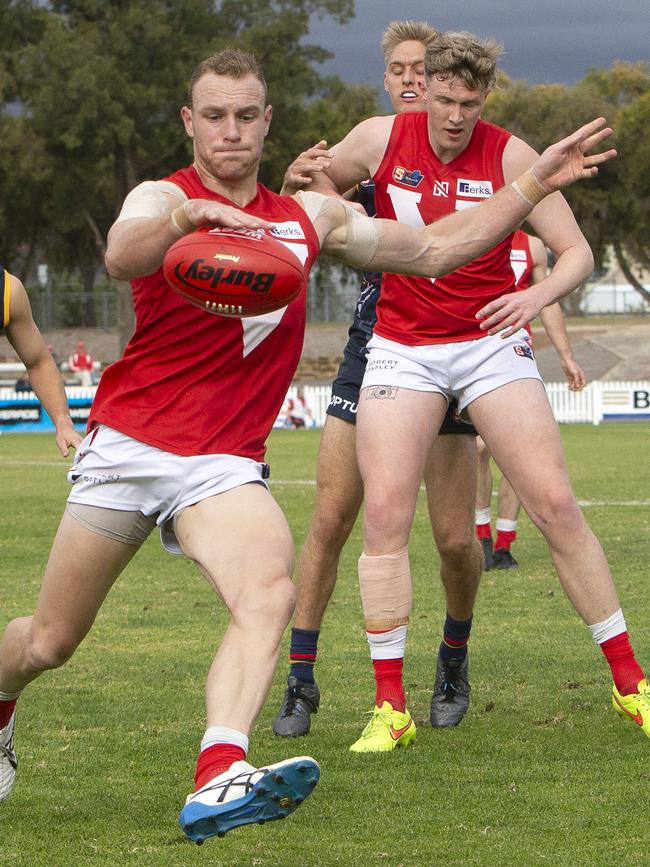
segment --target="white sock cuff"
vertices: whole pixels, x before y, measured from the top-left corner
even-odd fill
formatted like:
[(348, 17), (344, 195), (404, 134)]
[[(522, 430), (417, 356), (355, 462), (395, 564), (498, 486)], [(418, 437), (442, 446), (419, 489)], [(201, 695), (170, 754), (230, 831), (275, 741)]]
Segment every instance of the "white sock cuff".
[(497, 531), (501, 531), (508, 532), (516, 531), (517, 527), (517, 520), (513, 520), (502, 518), (497, 518), (496, 525)]
[(626, 631), (626, 622), (622, 610), (620, 608), (604, 621), (588, 626), (596, 643), (600, 645), (607, 640), (612, 638)]
[(249, 747), (249, 739), (247, 735), (237, 730), (222, 726), (212, 726), (206, 730), (201, 742), (201, 751), (211, 746), (218, 744), (230, 744), (241, 747), (247, 755)]
[(407, 633), (407, 625), (403, 625), (385, 632), (377, 633), (367, 632), (366, 634), (370, 650), (370, 655), (372, 660), (379, 659), (397, 659), (404, 658)]
[(14, 693), (5, 693), (0, 690), (0, 701), (11, 701), (17, 699), (21, 695), (22, 691)]
[(475, 525), (482, 525), (491, 523), (491, 511), (490, 507), (486, 507), (488, 508), (475, 509)]

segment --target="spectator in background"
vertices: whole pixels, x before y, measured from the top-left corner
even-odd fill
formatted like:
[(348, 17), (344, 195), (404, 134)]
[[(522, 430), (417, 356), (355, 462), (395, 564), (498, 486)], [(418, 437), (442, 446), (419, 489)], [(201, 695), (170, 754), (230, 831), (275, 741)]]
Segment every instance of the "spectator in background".
[(310, 425), (313, 417), (311, 410), (308, 405), (302, 389), (298, 389), (295, 398), (289, 398), (287, 402), (287, 416), (288, 426), (297, 429), (306, 427), (309, 420)]
[(68, 365), (71, 372), (77, 374), (80, 386), (88, 387), (93, 385), (93, 379), (92, 375), (94, 363), (92, 356), (87, 351), (84, 341), (80, 340), (77, 344), (76, 351), (69, 356)]

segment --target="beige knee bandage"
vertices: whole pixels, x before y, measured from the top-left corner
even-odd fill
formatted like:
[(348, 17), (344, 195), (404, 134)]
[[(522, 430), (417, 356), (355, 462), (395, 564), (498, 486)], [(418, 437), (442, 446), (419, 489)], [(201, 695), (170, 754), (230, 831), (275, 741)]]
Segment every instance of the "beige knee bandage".
[(376, 556), (367, 556), (364, 552), (360, 557), (358, 566), (360, 590), (364, 614), (365, 628), (369, 630), (385, 630), (394, 628), (408, 623), (412, 602), (412, 588), (407, 546), (391, 554)]

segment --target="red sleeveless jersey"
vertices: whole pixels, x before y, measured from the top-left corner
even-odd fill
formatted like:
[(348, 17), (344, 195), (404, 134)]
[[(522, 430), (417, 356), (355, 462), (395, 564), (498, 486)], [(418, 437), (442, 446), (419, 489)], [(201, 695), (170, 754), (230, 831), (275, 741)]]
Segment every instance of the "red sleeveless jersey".
[(514, 275), (516, 290), (523, 290), (529, 288), (532, 272), (534, 268), (534, 264), (530, 248), (529, 237), (523, 230), (517, 229), (512, 236), (510, 258), (511, 265)]
[[(377, 215), (421, 227), (457, 210), (475, 206), (503, 186), (502, 154), (511, 133), (492, 124), (479, 120), (466, 149), (449, 163), (441, 163), (431, 147), (428, 136), (428, 117), (426, 112), (405, 112), (395, 116), (387, 149), (374, 177)], [(376, 333), (394, 341), (414, 345), (465, 341), (485, 337), (474, 314), (489, 301), (513, 289), (514, 281), (509, 259), (510, 240), (510, 235), (496, 247), (451, 274), (434, 279), (384, 273), (377, 311)]]
[[(179, 455), (228, 454), (262, 460), (265, 453), (265, 442), (281, 408), (301, 354), (304, 336), (307, 276), (320, 247), (316, 232), (302, 207), (292, 197), (280, 196), (258, 184), (256, 197), (243, 209), (275, 223), (273, 235), (288, 246), (304, 264), (305, 284), (299, 296), (281, 311), (243, 319), (221, 317), (201, 310), (174, 292), (164, 280), (162, 269), (132, 282), (136, 327), (122, 357), (104, 371), (90, 412), (89, 429), (101, 422), (140, 441)], [(236, 207), (234, 203), (205, 187), (192, 166), (165, 178), (179, 186), (191, 198), (212, 199)]]
[[(523, 230), (519, 229), (512, 234), (510, 257), (510, 261), (514, 276), (516, 290), (526, 290), (531, 284), (531, 278), (534, 264), (529, 241), (529, 237)], [(529, 322), (524, 326), (532, 339), (532, 329)]]

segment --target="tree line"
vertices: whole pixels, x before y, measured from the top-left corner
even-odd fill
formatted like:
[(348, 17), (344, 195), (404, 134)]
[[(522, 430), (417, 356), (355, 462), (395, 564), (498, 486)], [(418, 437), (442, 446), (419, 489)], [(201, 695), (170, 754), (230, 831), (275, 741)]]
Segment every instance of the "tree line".
[[(5, 0), (0, 10), (0, 263), (25, 280), (37, 262), (47, 262), (58, 275), (78, 274), (90, 301), (105, 249), (105, 238), (128, 190), (141, 180), (162, 177), (191, 160), (191, 150), (179, 117), (188, 78), (199, 59), (232, 43), (256, 54), (264, 68), (274, 115), (261, 169), (261, 181), (278, 190), (286, 167), (300, 151), (324, 137), (333, 144), (361, 119), (381, 112), (376, 88), (348, 83), (335, 76), (321, 76), (316, 67), (331, 54), (308, 41), (311, 18), (328, 15), (343, 25), (354, 16), (354, 0), (49, 0)], [(627, 278), (650, 301), (638, 276), (641, 268), (650, 268), (650, 142), (644, 132), (650, 127), (650, 72), (646, 63), (617, 63), (609, 70), (594, 70), (576, 85), (531, 85), (502, 76), (499, 88), (490, 96), (484, 115), (541, 148), (592, 117), (603, 114), (614, 128), (619, 158), (605, 167), (596, 181), (570, 189), (567, 195), (599, 263), (612, 248)]]

